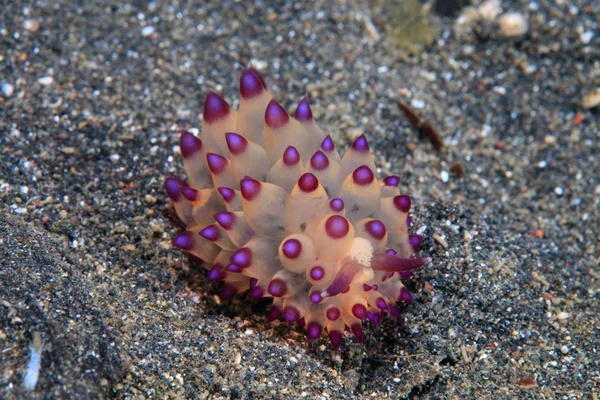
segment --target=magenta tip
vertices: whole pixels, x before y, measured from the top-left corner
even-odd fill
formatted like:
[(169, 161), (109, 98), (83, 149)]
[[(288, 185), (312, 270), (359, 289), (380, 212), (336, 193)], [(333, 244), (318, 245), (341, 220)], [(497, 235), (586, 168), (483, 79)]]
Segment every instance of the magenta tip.
[(259, 194), (261, 190), (262, 184), (258, 181), (254, 179), (248, 177), (241, 180), (240, 184), (242, 196), (245, 200), (250, 201), (254, 200)]
[(300, 102), (298, 105), (294, 115), (294, 118), (302, 122), (308, 122), (312, 120), (313, 118), (312, 112), (308, 102), (307, 97), (304, 97)]
[(273, 98), (268, 105), (265, 114), (265, 121), (266, 125), (272, 129), (277, 129), (286, 124), (289, 120), (289, 116), (286, 110)]
[(186, 130), (182, 130), (180, 137), (180, 149), (181, 153), (184, 158), (188, 158), (196, 153), (201, 150), (202, 146), (202, 141)]
[(230, 132), (225, 133), (227, 146), (232, 155), (238, 155), (244, 152), (248, 145), (248, 141), (242, 136), (238, 134)]
[(212, 91), (210, 91), (207, 95), (204, 105), (203, 114), (204, 121), (209, 124), (211, 124), (222, 118), (226, 117), (229, 113), (230, 109), (229, 104), (222, 99), (219, 95)]
[(265, 87), (261, 81), (262, 78), (259, 79), (258, 73), (254, 70), (243, 70), (240, 77), (240, 93), (243, 99), (249, 99), (259, 95), (265, 91)]

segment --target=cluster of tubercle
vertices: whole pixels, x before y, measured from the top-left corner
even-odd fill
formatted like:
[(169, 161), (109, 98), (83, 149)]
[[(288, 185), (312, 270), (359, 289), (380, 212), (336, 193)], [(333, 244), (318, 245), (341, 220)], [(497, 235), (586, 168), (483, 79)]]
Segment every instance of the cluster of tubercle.
[(345, 330), (351, 330), (360, 343), (363, 337), (362, 324), (368, 320), (378, 326), (384, 313), (400, 318), (395, 302), (412, 302), (412, 296), (400, 279), (413, 276), (413, 270), (431, 261), (427, 258), (410, 258), (424, 239), (418, 235), (409, 235), (411, 197), (399, 194), (400, 177), (390, 176), (378, 181), (375, 176), (375, 164), (365, 136), (359, 136), (341, 158), (330, 136), (325, 134), (314, 120), (307, 98), (301, 100), (293, 117), (273, 98), (263, 79), (254, 68), (242, 70), (240, 81), (240, 104), (237, 113), (217, 93), (209, 92), (204, 103), (201, 139), (186, 131), (181, 132), (180, 147), (188, 182), (173, 177), (165, 180), (165, 188), (180, 219), (189, 229), (172, 240), (173, 244), (200, 259), (208, 274), (208, 280), (225, 282), (220, 296), (225, 299), (247, 290), (249, 298), (273, 297), (269, 321), (281, 318), (304, 326), (310, 339), (318, 339), (325, 328), (334, 349), (339, 347)]

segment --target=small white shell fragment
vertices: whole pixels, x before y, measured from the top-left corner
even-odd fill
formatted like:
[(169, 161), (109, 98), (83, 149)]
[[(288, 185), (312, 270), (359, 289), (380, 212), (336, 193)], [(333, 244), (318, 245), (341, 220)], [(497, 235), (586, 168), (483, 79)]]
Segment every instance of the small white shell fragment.
[(29, 347), (31, 352), (24, 379), (23, 384), (27, 392), (31, 392), (34, 390), (38, 380), (41, 364), (41, 356), (43, 344), (41, 338), (40, 332), (33, 332), (33, 340)]
[(47, 86), (51, 85), (54, 81), (53, 77), (51, 76), (46, 76), (38, 79), (37, 82), (38, 83), (43, 86)]
[(142, 33), (141, 31), (143, 37), (147, 37), (152, 36), (155, 32), (155, 28), (152, 26), (146, 26), (142, 29)]
[(442, 182), (447, 183), (449, 180), (449, 173), (447, 171), (443, 170), (440, 175)]
[(498, 19), (498, 21), (502, 35), (506, 37), (516, 37), (521, 36), (527, 33), (529, 27), (527, 21), (522, 13), (516, 12), (511, 12), (501, 15)]
[(7, 82), (3, 83), (1, 87), (2, 93), (4, 97), (10, 97), (14, 92), (14, 86), (9, 83), (5, 83)]
[(487, 0), (480, 5), (477, 10), (481, 19), (485, 21), (491, 21), (495, 19), (499, 15), (501, 11), (501, 5), (499, 0)]

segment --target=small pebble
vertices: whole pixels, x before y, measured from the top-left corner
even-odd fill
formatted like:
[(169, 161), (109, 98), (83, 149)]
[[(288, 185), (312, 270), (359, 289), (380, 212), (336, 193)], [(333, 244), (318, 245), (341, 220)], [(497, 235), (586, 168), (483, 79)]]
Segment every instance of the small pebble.
[(24, 29), (31, 32), (35, 32), (39, 30), (40, 26), (39, 22), (33, 19), (26, 19), (25, 21), (24, 19), (23, 25)]
[(583, 96), (583, 100), (582, 104), (584, 108), (588, 109), (596, 107), (596, 106), (600, 105), (600, 88), (596, 88), (593, 92)]
[(528, 23), (522, 13), (516, 12), (510, 12), (504, 14), (499, 17), (498, 21), (502, 35), (506, 37), (516, 37), (524, 35), (528, 30)]
[(480, 5), (477, 10), (479, 15), (482, 20), (487, 21), (492, 21), (498, 16), (501, 11), (501, 5), (499, 0), (487, 0)]
[(563, 354), (568, 354), (569, 352), (569, 348), (566, 346), (562, 346), (560, 350)]

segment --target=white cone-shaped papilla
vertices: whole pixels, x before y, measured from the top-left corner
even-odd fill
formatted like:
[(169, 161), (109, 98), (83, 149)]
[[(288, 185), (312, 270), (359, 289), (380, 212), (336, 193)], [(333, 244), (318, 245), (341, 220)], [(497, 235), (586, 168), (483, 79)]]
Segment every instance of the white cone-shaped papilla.
[(286, 208), (288, 196), (284, 189), (276, 185), (264, 182), (260, 182), (250, 178), (245, 178), (240, 182), (242, 197), (242, 206), (245, 218), (249, 225), (259, 236), (268, 237), (280, 237), (285, 236), (285, 232), (283, 224), (286, 214)]
[(286, 231), (292, 233), (304, 233), (310, 236), (313, 232), (316, 225), (320, 220), (328, 211), (329, 205), (326, 192), (313, 174), (307, 173), (301, 176), (289, 197), (286, 211), (285, 226)]
[(237, 212), (221, 212), (213, 215), (214, 220), (223, 228), (231, 241), (237, 248), (241, 247), (251, 239), (255, 234), (252, 229), (245, 220), (243, 211)]
[(257, 144), (249, 141), (242, 136), (231, 132), (225, 133), (227, 143), (231, 158), (231, 167), (234, 178), (238, 181), (248, 176), (260, 181), (264, 181), (267, 173), (269, 169), (269, 165), (265, 150)]
[(387, 246), (388, 236), (386, 228), (382, 221), (381, 221), (366, 217), (359, 220), (354, 223), (356, 237), (364, 238), (370, 242), (375, 252), (382, 252)]
[(319, 150), (313, 154), (306, 166), (305, 171), (313, 174), (316, 176), (330, 198), (336, 197), (343, 181), (341, 178), (341, 166), (337, 161), (329, 159), (323, 152)]
[(381, 198), (394, 197), (401, 194), (398, 186), (400, 182), (400, 178), (397, 176), (388, 176), (380, 181), (381, 191)]
[(265, 126), (264, 130), (265, 144), (266, 151), (272, 166), (278, 160), (281, 154), (283, 154), (287, 147), (292, 146), (296, 148), (300, 155), (303, 163), (307, 162), (314, 151), (315, 146), (311, 136), (304, 128), (302, 124), (288, 115), (286, 110), (278, 103), (273, 99), (269, 104), (265, 112)]
[(223, 199), (223, 201), (227, 210), (233, 212), (242, 210), (242, 198), (240, 190), (234, 190), (230, 188), (224, 187), (218, 187), (217, 190)]
[(273, 276), (268, 286), (268, 292), (274, 297), (290, 297), (302, 290), (306, 290), (308, 285), (303, 275), (294, 273), (284, 269), (282, 269)]
[(218, 223), (214, 223), (207, 226), (200, 230), (199, 235), (206, 239), (210, 241), (218, 246), (223, 249), (231, 251), (237, 250), (237, 245), (236, 247), (228, 236), (227, 231), (222, 228)]
[(313, 235), (313, 240), (319, 259), (333, 260), (347, 253), (351, 246), (355, 235), (354, 227), (345, 217), (338, 215), (330, 214), (326, 214), (318, 223)]
[(320, 145), (319, 150), (320, 150), (331, 160), (333, 160), (339, 163), (341, 162), (341, 158), (338, 152), (335, 148), (334, 142), (333, 141), (330, 135), (327, 135), (323, 140)]
[(218, 149), (217, 153), (224, 156), (229, 153), (225, 138), (225, 133), (235, 131), (237, 114), (222, 98), (215, 93), (211, 91), (207, 96), (204, 104), (202, 134), (203, 143), (209, 145), (210, 137)]
[(281, 243), (279, 247), (279, 258), (283, 267), (289, 271), (298, 274), (303, 273), (316, 262), (316, 253), (312, 239), (308, 235), (298, 233), (287, 236)]
[(304, 173), (304, 168), (298, 152), (293, 146), (288, 146), (282, 156), (271, 168), (267, 174), (266, 181), (279, 186), (283, 188), (286, 192), (290, 193), (300, 177)]
[(295, 113), (294, 118), (303, 124), (307, 132), (309, 132), (313, 138), (315, 143), (315, 147), (319, 145), (322, 142), (326, 135), (325, 134), (318, 125), (314, 119), (308, 101), (305, 96), (299, 103)]
[(206, 158), (207, 162), (212, 178), (214, 187), (236, 187), (238, 181), (234, 178), (231, 166), (230, 160), (220, 155), (213, 153), (207, 153)]
[(215, 189), (201, 189), (196, 192), (195, 198), (192, 202), (193, 206), (192, 212), (194, 219), (199, 226), (205, 226), (213, 222), (212, 215), (216, 213), (224, 210), (223, 200), (219, 194)]
[(177, 178), (171, 178), (166, 179), (164, 183), (164, 187), (170, 199), (179, 218), (188, 226), (196, 225), (192, 212), (193, 204), (182, 194), (182, 190), (187, 188), (192, 190), (187, 183)]
[(180, 134), (180, 150), (183, 160), (184, 168), (189, 183), (196, 189), (207, 188), (213, 185), (211, 175), (205, 160), (205, 153), (203, 150), (202, 141), (189, 132), (184, 130)]
[(371, 171), (376, 171), (375, 164), (368, 145), (365, 135), (363, 134), (356, 139), (349, 150), (344, 155), (341, 162), (342, 170), (342, 176), (346, 176), (351, 173), (357, 168), (362, 165), (365, 165), (369, 167)]
[(194, 227), (174, 238), (172, 242), (174, 246), (178, 247), (201, 259), (210, 264), (211, 264), (221, 250), (218, 246), (198, 235), (200, 227)]
[(264, 139), (263, 135), (264, 123), (264, 113), (272, 97), (266, 87), (264, 87), (262, 79), (254, 69), (243, 70), (240, 80), (240, 88), (241, 96), (236, 125), (235, 132), (241, 135), (250, 141), (264, 147)]
[(230, 257), (230, 262), (237, 265), (242, 268), (244, 274), (260, 281), (270, 282), (275, 273), (282, 269), (278, 257), (278, 241), (269, 239), (262, 237), (255, 237), (250, 240)]
[(346, 212), (346, 217), (351, 221), (355, 221), (371, 214), (377, 210), (379, 206), (381, 189), (379, 183), (375, 180), (373, 172), (367, 166), (363, 165), (354, 170), (344, 181), (337, 196), (344, 201)]
[(398, 231), (406, 228), (406, 221), (411, 205), (411, 200), (409, 196), (403, 195), (398, 195), (400, 196), (389, 197), (381, 199), (379, 207), (373, 214), (373, 218), (383, 221), (386, 225), (388, 232)]

